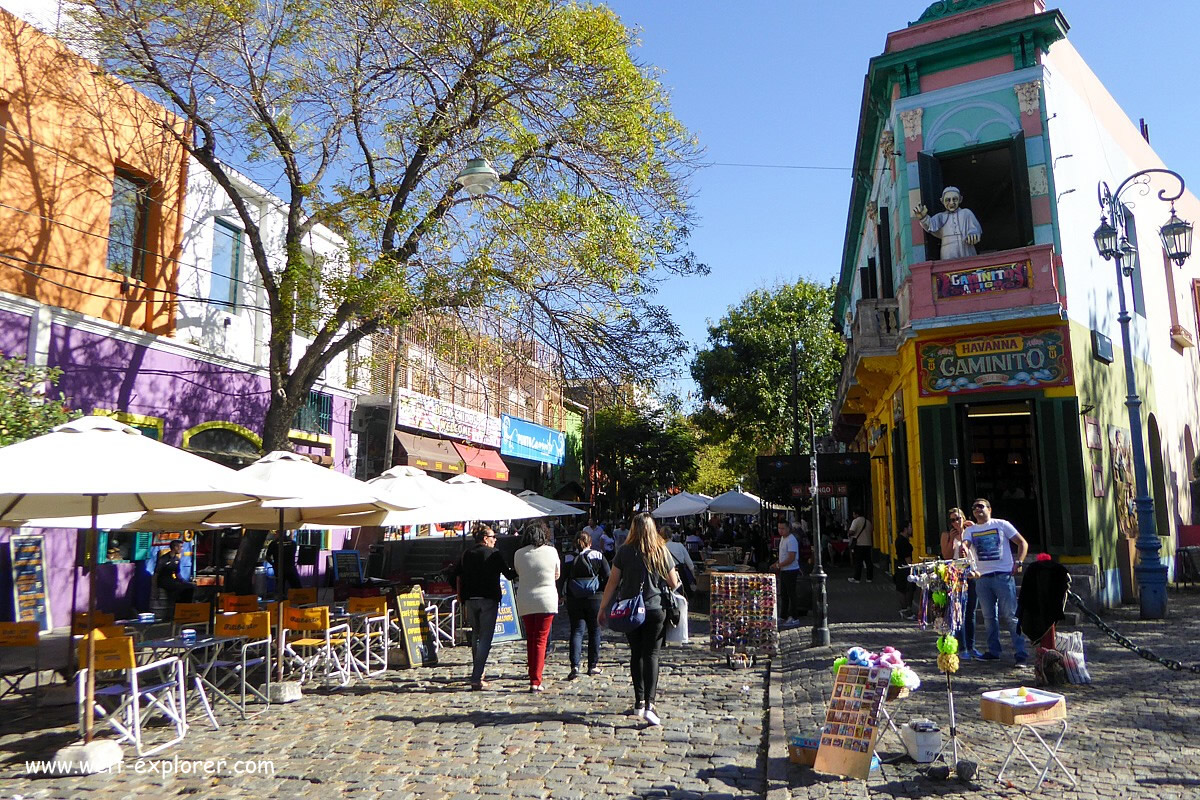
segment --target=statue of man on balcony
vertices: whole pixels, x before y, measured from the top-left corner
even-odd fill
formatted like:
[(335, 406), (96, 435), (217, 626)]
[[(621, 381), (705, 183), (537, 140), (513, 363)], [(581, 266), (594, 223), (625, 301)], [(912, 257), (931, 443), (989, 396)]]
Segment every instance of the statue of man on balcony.
[(946, 210), (930, 216), (925, 205), (919, 203), (913, 210), (923, 229), (941, 240), (941, 260), (964, 258), (976, 255), (975, 245), (979, 242), (982, 232), (981, 226), (972, 211), (961, 207), (962, 195), (957, 187), (949, 186), (943, 190), (941, 200)]

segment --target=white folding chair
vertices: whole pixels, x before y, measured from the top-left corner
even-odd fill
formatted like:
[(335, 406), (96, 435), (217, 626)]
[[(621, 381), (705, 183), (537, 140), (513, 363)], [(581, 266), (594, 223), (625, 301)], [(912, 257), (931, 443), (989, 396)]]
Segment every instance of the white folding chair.
[[(213, 691), (217, 698), (224, 700), (239, 711), (243, 719), (263, 713), (269, 705), (271, 666), (271, 640), (269, 615), (266, 611), (254, 613), (224, 614), (215, 617), (213, 636), (222, 643), (212, 651), (213, 658), (209, 661), (197, 664), (198, 678)], [(248, 713), (247, 700), (254, 696), (264, 704), (262, 708), (252, 713)], [(261, 688), (250, 680), (250, 675), (262, 670)]]
[(284, 651), (292, 666), (299, 670), (301, 684), (315, 677), (335, 680), (341, 687), (351, 682), (351, 664), (349, 626), (347, 622), (331, 626), (329, 620), (329, 609), (325, 607), (301, 609), (289, 606), (284, 609), (282, 634)]
[[(119, 735), (118, 742), (131, 742), (139, 756), (149, 756), (183, 740), (187, 730), (184, 714), (184, 667), (180, 658), (172, 656), (139, 666), (134, 659), (133, 639), (128, 636), (100, 638), (102, 634), (97, 631), (95, 645), (95, 667), (97, 675), (93, 706), (96, 717), (107, 722)], [(143, 740), (143, 725), (157, 711), (169, 721), (175, 736), (165, 742), (147, 748)], [(77, 685), (81, 730), (85, 727), (87, 667), (78, 672)], [(79, 661), (85, 665), (87, 657), (87, 639), (79, 644)]]
[[(390, 614), (385, 597), (349, 597), (348, 602), (348, 612), (353, 615), (366, 615), (361, 617), (361, 627), (350, 634), (351, 654), (361, 665), (363, 677), (380, 675), (386, 672), (388, 664), (388, 651), (390, 647)], [(373, 659), (378, 661), (378, 667), (372, 667)]]

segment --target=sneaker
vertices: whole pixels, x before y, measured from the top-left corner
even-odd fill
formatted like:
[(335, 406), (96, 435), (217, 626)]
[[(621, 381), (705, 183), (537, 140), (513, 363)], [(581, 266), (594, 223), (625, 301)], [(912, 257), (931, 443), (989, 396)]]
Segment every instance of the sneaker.
[(603, 668), (597, 665), (593, 665), (588, 667), (587, 672), (588, 675), (595, 675), (603, 672)]
[(572, 666), (566, 680), (575, 680), (578, 676), (578, 672), (576, 668)]
[(645, 717), (645, 709), (643, 705), (639, 703), (632, 707), (626, 714), (629, 715), (644, 719)]
[(981, 660), (983, 659), (983, 653), (975, 648), (970, 648), (969, 653), (974, 659)]
[(908, 620), (914, 620), (916, 615), (911, 612), (906, 610), (900, 610), (899, 614), (901, 618)]
[(646, 708), (642, 715), (649, 725), (653, 727), (662, 725), (661, 719), (654, 708)]
[(1024, 666), (1028, 661), (1028, 655), (1024, 654), (1020, 654), (1014, 657), (1014, 665), (1019, 667), (1020, 666)]
[(989, 652), (979, 654), (977, 657), (979, 660), (990, 661), (994, 661), (999, 660), (999, 655)]
[(854, 583), (856, 584), (860, 582), (858, 579), (853, 578), (849, 578), (848, 581), (850, 583)]
[(964, 649), (960, 649), (958, 653), (961, 661), (968, 661), (973, 659), (971, 651)]

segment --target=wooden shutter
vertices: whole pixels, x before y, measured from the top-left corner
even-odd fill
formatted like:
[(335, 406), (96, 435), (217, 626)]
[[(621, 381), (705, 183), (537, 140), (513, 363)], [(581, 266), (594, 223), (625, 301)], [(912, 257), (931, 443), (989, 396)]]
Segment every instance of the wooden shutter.
[(1010, 157), (1013, 174), (1014, 205), (1017, 215), (1017, 227), (1020, 246), (1030, 246), (1034, 244), (1034, 237), (1030, 189), (1025, 137), (1023, 132), (1013, 136), (1010, 145)]
[(895, 298), (895, 292), (891, 240), (889, 209), (884, 207), (879, 209), (879, 219), (877, 229), (878, 259), (880, 282), (880, 296), (884, 298)]
[(940, 527), (946, 511), (957, 503), (954, 481), (954, 472), (949, 462), (951, 458), (956, 458), (958, 453), (954, 408), (948, 405), (922, 407), (918, 409), (918, 421), (925, 515), (925, 542), (930, 543), (940, 542)]
[[(943, 188), (943, 179), (941, 165), (939, 161), (933, 154), (925, 152), (918, 152), (918, 171), (922, 204), (926, 206), (930, 215), (944, 211), (940, 198)], [(926, 232), (925, 237), (926, 260), (936, 260), (940, 258), (940, 239)]]
[(1038, 459), (1042, 490), (1044, 494), (1042, 504), (1044, 539), (1047, 551), (1053, 555), (1081, 555), (1091, 552), (1086, 502), (1084, 465), (1077, 398), (1043, 398), (1035, 401)]

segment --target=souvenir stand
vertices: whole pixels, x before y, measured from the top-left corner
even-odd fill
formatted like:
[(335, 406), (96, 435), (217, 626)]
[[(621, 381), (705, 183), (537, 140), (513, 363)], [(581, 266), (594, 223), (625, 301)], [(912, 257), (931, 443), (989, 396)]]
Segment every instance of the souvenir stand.
[(776, 614), (776, 583), (774, 574), (750, 573), (713, 573), (711, 578), (710, 611), (711, 628), (710, 647), (714, 650), (724, 650), (731, 667), (750, 666), (761, 655), (774, 657), (778, 654), (779, 642)]
[(919, 601), (917, 618), (918, 626), (923, 630), (931, 627), (941, 634), (937, 641), (939, 670), (945, 674), (949, 719), (949, 737), (936, 758), (944, 761), (948, 747), (957, 776), (965, 780), (973, 777), (977, 766), (974, 762), (962, 760), (960, 756), (966, 751), (966, 745), (959, 740), (956, 721), (952, 676), (959, 668), (958, 644), (957, 635), (963, 624), (963, 599), (968, 590), (968, 573), (973, 567), (973, 560), (966, 558), (920, 562), (910, 566), (909, 580), (919, 588)]

